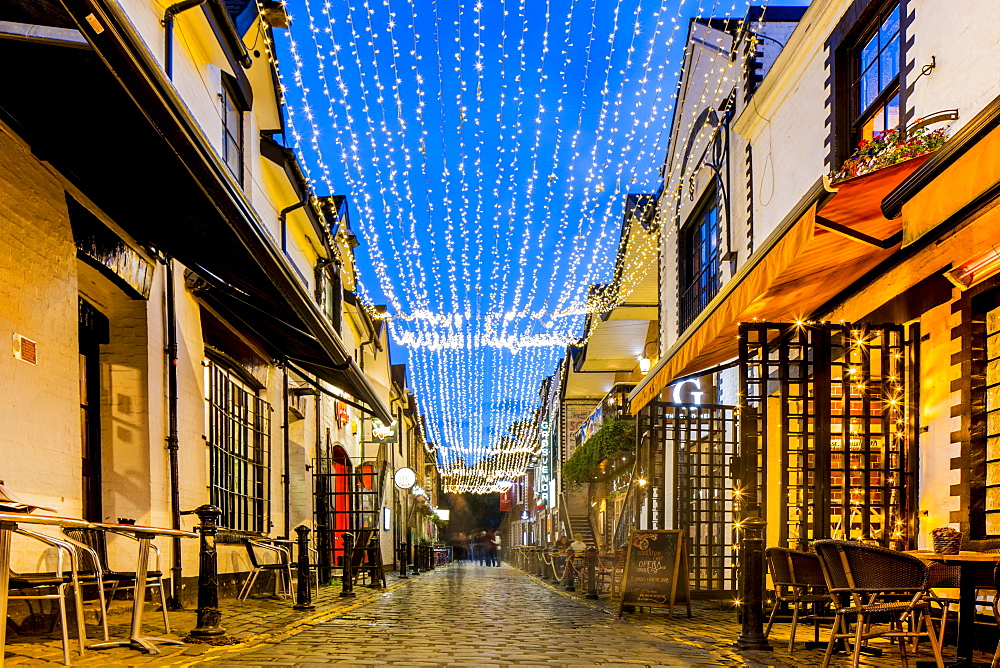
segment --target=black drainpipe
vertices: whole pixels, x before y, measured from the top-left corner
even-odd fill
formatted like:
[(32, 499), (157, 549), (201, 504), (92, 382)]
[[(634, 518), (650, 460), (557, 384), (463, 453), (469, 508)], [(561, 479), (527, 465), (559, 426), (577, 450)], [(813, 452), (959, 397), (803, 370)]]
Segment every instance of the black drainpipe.
[(167, 8), (161, 23), (165, 30), (164, 37), (165, 41), (164, 56), (164, 69), (168, 79), (172, 79), (173, 33), (174, 20), (177, 15), (185, 11), (203, 4), (206, 0), (182, 0)]
[(284, 501), (284, 537), (288, 538), (291, 532), (290, 521), (290, 505), (291, 501), (290, 494), (290, 444), (288, 415), (289, 409), (289, 392), (288, 371), (287, 366), (283, 366), (283, 433), (284, 471), (283, 475), (284, 481), (283, 497)]
[[(167, 445), (170, 487), (171, 525), (173, 529), (180, 529), (179, 460), (178, 415), (178, 379), (177, 375), (178, 357), (178, 344), (176, 328), (176, 302), (174, 282), (173, 259), (167, 255), (164, 260), (165, 264), (166, 331), (168, 423)], [(181, 582), (182, 572), (181, 537), (173, 537), (172, 542), (172, 564), (171, 571), (172, 589), (171, 604), (174, 609), (181, 609)]]

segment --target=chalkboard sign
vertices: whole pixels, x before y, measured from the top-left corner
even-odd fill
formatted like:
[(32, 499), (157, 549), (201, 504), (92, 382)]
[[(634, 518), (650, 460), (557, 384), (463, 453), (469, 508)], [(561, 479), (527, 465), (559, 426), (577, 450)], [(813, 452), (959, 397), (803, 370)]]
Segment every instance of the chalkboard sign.
[(622, 591), (618, 613), (621, 617), (623, 606), (654, 607), (667, 608), (671, 617), (675, 605), (687, 604), (687, 615), (691, 617), (691, 608), (685, 531), (680, 530), (633, 531), (630, 537), (624, 569)]

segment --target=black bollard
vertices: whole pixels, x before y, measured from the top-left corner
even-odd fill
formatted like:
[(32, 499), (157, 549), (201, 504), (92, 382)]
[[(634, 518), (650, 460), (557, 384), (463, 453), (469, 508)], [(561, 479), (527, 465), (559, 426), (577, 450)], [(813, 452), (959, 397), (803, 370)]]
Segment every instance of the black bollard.
[(311, 582), (312, 576), (310, 560), (308, 535), (311, 529), (303, 524), (295, 528), (298, 538), (298, 562), (297, 566), (298, 574), (296, 597), (296, 603), (292, 608), (298, 610), (313, 610)]
[(589, 547), (586, 551), (587, 575), (587, 591), (586, 598), (591, 599), (598, 599), (596, 572), (597, 571), (598, 551), (596, 547)]
[(353, 564), (353, 559), (354, 537), (351, 533), (343, 533), (342, 536), (344, 552), (342, 566), (342, 590), (340, 594), (341, 597), (353, 597), (357, 594), (353, 591), (354, 585), (354, 579), (352, 570)]
[(742, 625), (741, 634), (734, 645), (737, 649), (769, 651), (773, 650), (763, 633), (764, 607), (763, 595), (765, 587), (763, 537), (766, 521), (762, 517), (746, 517), (741, 523), (742, 537), (740, 548), (741, 571), (743, 575), (742, 592)]
[(409, 568), (407, 542), (400, 542), (398, 548), (399, 561), (398, 578), (403, 579), (407, 579), (410, 577), (407, 572)]
[(408, 548), (411, 552), (412, 560), (412, 575), (420, 575), (419, 554), (419, 545), (415, 545), (411, 544), (408, 544)]
[(428, 560), (428, 570), (433, 570), (436, 568), (437, 554), (435, 547), (431, 545), (427, 546)]
[(218, 576), (218, 558), (216, 544), (217, 525), (222, 511), (214, 505), (201, 505), (193, 512), (198, 515), (200, 521), (199, 534), (200, 538), (198, 592), (197, 625), (189, 634), (198, 637), (222, 636), (226, 630), (220, 626), (222, 616), (219, 607)]
[(575, 586), (573, 562), (574, 551), (570, 550), (564, 564), (565, 567), (563, 585), (565, 591), (575, 591)]

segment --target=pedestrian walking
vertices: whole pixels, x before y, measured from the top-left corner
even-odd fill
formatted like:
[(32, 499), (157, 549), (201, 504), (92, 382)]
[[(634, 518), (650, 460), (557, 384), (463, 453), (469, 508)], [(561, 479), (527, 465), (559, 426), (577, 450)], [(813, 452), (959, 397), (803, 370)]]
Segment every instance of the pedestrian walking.
[(494, 566), (497, 553), (496, 543), (495, 545), (496, 536), (493, 531), (483, 533), (483, 548), (486, 566)]
[(493, 541), (493, 546), (492, 550), (493, 552), (492, 565), (498, 567), (500, 566), (501, 538), (501, 534), (495, 534)]

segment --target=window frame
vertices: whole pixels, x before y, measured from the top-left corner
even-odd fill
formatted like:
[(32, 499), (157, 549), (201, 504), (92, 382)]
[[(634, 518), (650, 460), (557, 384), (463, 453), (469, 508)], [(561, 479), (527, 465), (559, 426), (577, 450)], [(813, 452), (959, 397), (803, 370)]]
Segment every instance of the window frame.
[[(688, 219), (679, 231), (678, 294), (679, 333), (683, 333), (693, 322), (718, 292), (721, 287), (722, 271), (721, 236), (722, 231), (721, 210), (717, 187), (712, 186), (704, 194)], [(707, 213), (715, 211), (714, 221), (707, 225), (710, 230), (714, 228), (715, 241), (714, 246), (714, 256), (697, 271), (693, 268), (696, 252), (700, 255), (701, 250), (704, 246), (704, 239), (695, 246), (694, 239), (695, 232), (706, 226)], [(707, 272), (711, 272), (707, 282), (694, 296), (690, 292)], [(693, 299), (698, 303), (689, 309), (688, 305)], [(706, 239), (708, 235), (700, 235)]]
[(211, 350), (205, 350), (205, 439), (209, 464), (209, 482), (210, 502), (222, 510), (220, 526), (236, 531), (266, 534), (270, 528), (270, 474), (271, 440), (270, 434), (272, 407), (261, 395), (263, 388), (252, 376)]
[[(244, 183), (245, 167), (245, 139), (244, 116), (247, 110), (242, 102), (242, 96), (237, 94), (235, 85), (228, 81), (228, 76), (223, 76), (220, 95), (222, 142), (220, 153), (223, 161), (242, 187)], [(238, 137), (233, 137), (229, 128), (230, 108), (236, 116), (235, 124)], [(235, 170), (230, 154), (230, 147), (231, 143), (235, 144), (237, 153), (236, 169)]]
[[(908, 0), (855, 0), (827, 41), (831, 52), (834, 94), (831, 99), (833, 103), (830, 165), (832, 170), (838, 169), (853, 153), (860, 142), (860, 132), (870, 119), (898, 94), (899, 100), (899, 113), (896, 127), (904, 127), (907, 117), (905, 84), (907, 68), (906, 63)], [(897, 38), (899, 42), (899, 61), (896, 76), (879, 93), (866, 108), (860, 109), (860, 95), (856, 85), (861, 74), (860, 61), (862, 48), (878, 31), (885, 19), (897, 8), (899, 12), (899, 26)]]

